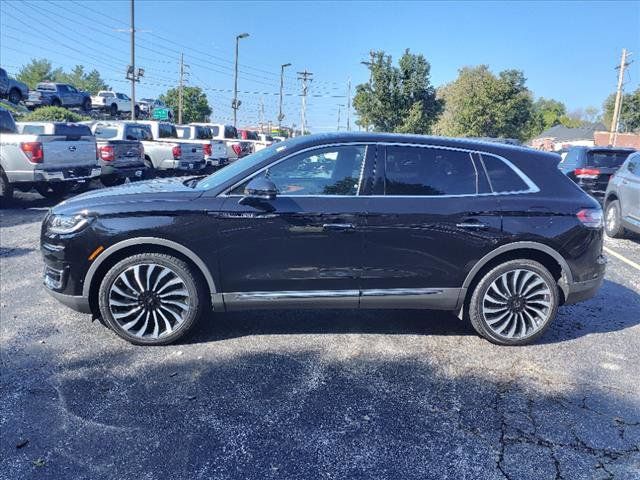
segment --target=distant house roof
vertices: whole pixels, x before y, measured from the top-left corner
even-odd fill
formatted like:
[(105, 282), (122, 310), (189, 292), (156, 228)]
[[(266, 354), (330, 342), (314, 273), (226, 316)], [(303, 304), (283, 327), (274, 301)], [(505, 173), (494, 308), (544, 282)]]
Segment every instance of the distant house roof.
[(587, 140), (593, 140), (595, 130), (606, 130), (606, 128), (603, 124), (598, 122), (598, 123), (587, 124), (583, 126), (575, 128), (570, 128), (560, 124), (552, 127), (542, 132), (542, 133), (535, 137), (536, 139), (551, 138), (559, 142), (564, 141)]

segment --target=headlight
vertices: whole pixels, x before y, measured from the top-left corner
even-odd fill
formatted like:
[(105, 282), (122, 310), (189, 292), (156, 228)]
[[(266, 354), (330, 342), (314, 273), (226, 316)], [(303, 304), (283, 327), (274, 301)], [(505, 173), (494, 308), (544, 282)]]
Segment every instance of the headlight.
[(86, 215), (78, 214), (73, 216), (67, 215), (51, 215), (48, 222), (48, 231), (52, 233), (61, 234), (67, 234), (76, 232), (87, 226), (91, 219), (85, 216)]

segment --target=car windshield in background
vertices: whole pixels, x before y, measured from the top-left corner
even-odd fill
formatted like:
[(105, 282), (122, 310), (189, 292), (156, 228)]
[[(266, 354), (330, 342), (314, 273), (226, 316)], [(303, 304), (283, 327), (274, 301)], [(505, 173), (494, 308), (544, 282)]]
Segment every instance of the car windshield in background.
[(39, 83), (36, 87), (37, 90), (46, 91), (56, 91), (56, 87), (55, 84)]
[(630, 151), (589, 151), (587, 154), (587, 165), (591, 167), (614, 168), (620, 167), (631, 153)]
[(113, 127), (107, 126), (104, 127), (100, 126), (102, 127), (97, 127), (94, 134), (97, 138), (106, 139), (110, 139), (116, 137), (118, 133), (118, 131), (117, 127)]
[(97, 95), (100, 97), (112, 97), (113, 95), (109, 92), (102, 92)]
[(212, 139), (211, 130), (205, 127), (196, 127), (196, 138), (199, 139)]
[(73, 124), (63, 124), (55, 124), (54, 129), (54, 135), (60, 135), (76, 137), (85, 136), (91, 136), (92, 134), (90, 129), (87, 125)]
[(234, 127), (230, 126), (225, 126), (224, 137), (224, 138), (229, 139), (234, 139), (238, 138), (237, 130)]
[(162, 123), (160, 124), (159, 125), (159, 137), (162, 138), (178, 138), (177, 130), (175, 126), (170, 124)]
[(2, 110), (0, 113), (0, 133), (16, 133), (16, 126), (12, 117), (7, 110)]
[(128, 125), (126, 128), (126, 140), (140, 140), (149, 141), (153, 139), (151, 132), (149, 127), (145, 125)]

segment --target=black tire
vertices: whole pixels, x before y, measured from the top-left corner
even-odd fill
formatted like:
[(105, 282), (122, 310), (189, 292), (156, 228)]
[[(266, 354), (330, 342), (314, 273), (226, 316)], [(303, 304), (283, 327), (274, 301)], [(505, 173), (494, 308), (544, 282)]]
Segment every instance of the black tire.
[(100, 181), (105, 187), (109, 187), (121, 185), (125, 183), (126, 179), (126, 178), (118, 176), (119, 175), (106, 175), (100, 177)]
[(147, 156), (144, 161), (146, 167), (147, 167), (144, 173), (144, 178), (147, 179), (152, 179), (156, 178), (157, 174), (156, 170), (151, 161)]
[[(98, 298), (101, 316), (112, 330), (122, 338), (136, 345), (165, 345), (175, 342), (191, 331), (208, 305), (205, 288), (199, 278), (184, 261), (170, 255), (158, 253), (146, 253), (135, 255), (118, 262), (106, 274), (99, 288)], [(174, 300), (187, 307), (186, 310), (162, 302)], [(164, 293), (170, 300), (159, 299), (156, 291)], [(120, 275), (124, 275), (131, 285), (127, 287)], [(176, 279), (180, 281), (179, 285), (166, 287)], [(135, 278), (135, 268), (138, 267), (139, 284)], [(158, 311), (169, 321), (170, 330)], [(180, 292), (187, 291), (186, 295), (171, 293), (176, 291)], [(166, 270), (171, 271), (164, 277), (160, 276)], [(167, 309), (171, 309), (175, 316), (170, 315)], [(117, 291), (130, 295), (129, 297), (121, 295)], [(117, 320), (113, 315), (121, 315)]]
[(111, 105), (109, 109), (109, 112), (111, 116), (116, 117), (118, 113), (118, 108), (116, 104), (115, 103)]
[(61, 182), (59, 183), (44, 183), (36, 184), (35, 187), (36, 191), (42, 196), (49, 199), (61, 199), (70, 192), (75, 186), (75, 182)]
[(5, 174), (2, 168), (0, 166), (0, 199), (3, 205), (8, 204), (13, 199), (14, 189)]
[(51, 106), (57, 107), (61, 107), (61, 103), (60, 99), (54, 98), (51, 102)]
[(90, 98), (86, 98), (83, 102), (82, 105), (82, 109), (83, 111), (88, 113), (89, 112), (92, 110), (92, 103)]
[(621, 219), (621, 209), (619, 200), (612, 200), (606, 204), (605, 211), (605, 231), (608, 236), (612, 238), (624, 238), (627, 233), (626, 229), (623, 227)]
[[(507, 261), (486, 272), (475, 287), (467, 308), (469, 319), (476, 332), (491, 342), (500, 345), (512, 346), (529, 344), (542, 336), (555, 317), (559, 303), (559, 293), (557, 283), (548, 270), (538, 262), (526, 259)], [(500, 282), (504, 277), (508, 284), (515, 282), (516, 295), (504, 294), (508, 289), (500, 289), (504, 296), (507, 308), (491, 302), (492, 295), (499, 299), (500, 292), (494, 294), (494, 282)], [(528, 281), (522, 281), (523, 276), (535, 282), (539, 279), (544, 283), (531, 287)], [(519, 284), (523, 292), (532, 287), (531, 293), (520, 295)], [(505, 311), (507, 316), (499, 320), (502, 313), (491, 310)], [(533, 312), (534, 308), (544, 314), (544, 317)], [(505, 335), (496, 331), (505, 328)], [(508, 333), (517, 336), (509, 338)], [(515, 331), (510, 330), (515, 324)], [(547, 306), (541, 307), (542, 302)]]
[(9, 93), (8, 98), (9, 102), (16, 105), (19, 104), (22, 99), (22, 95), (19, 89), (13, 88)]
[(134, 108), (135, 117), (136, 119), (140, 118), (140, 109), (138, 105), (135, 105)]

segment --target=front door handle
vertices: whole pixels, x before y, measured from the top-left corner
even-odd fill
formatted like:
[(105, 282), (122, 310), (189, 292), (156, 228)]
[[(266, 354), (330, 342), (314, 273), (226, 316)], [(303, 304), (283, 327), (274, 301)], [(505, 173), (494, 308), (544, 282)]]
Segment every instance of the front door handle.
[(347, 223), (331, 223), (327, 224), (323, 224), (323, 231), (342, 231), (346, 232), (353, 231), (355, 230), (355, 226), (353, 224)]

